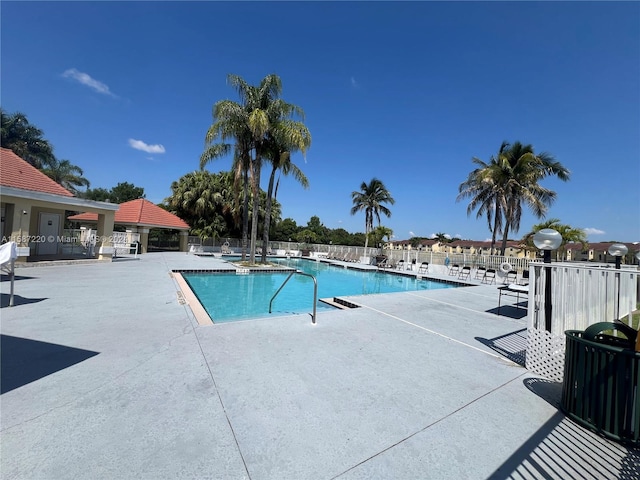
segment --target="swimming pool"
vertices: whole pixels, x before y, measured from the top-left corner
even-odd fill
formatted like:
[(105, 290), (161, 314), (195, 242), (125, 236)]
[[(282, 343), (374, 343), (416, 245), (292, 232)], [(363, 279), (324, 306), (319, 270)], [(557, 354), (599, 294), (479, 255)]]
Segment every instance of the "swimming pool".
[[(182, 273), (183, 277), (209, 315), (215, 323), (229, 322), (270, 316), (309, 313), (313, 310), (313, 279), (299, 275), (294, 275), (273, 302), (271, 315), (269, 312), (269, 303), (274, 294), (286, 279), (291, 271), (275, 272), (271, 271), (267, 273), (253, 273), (249, 274), (197, 272)], [(313, 275), (318, 280), (318, 298), (330, 298), (343, 296), (362, 295), (448, 288), (455, 288), (455, 285), (389, 273), (348, 269), (325, 263), (295, 258), (289, 259), (271, 259), (270, 261)], [(317, 305), (317, 312), (331, 310), (335, 308), (320, 301)]]

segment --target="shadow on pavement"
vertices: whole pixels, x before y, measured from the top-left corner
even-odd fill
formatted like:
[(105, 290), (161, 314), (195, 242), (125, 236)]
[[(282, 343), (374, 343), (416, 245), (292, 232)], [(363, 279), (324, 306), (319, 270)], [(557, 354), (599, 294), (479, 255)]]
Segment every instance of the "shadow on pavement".
[(2, 334), (0, 338), (0, 395), (83, 361), (98, 354), (97, 352), (23, 338), (10, 336)]
[(526, 307), (527, 301), (524, 302), (520, 302), (519, 306), (520, 305), (525, 308), (517, 308), (516, 304), (512, 305), (504, 305), (498, 308), (498, 307), (493, 308), (485, 311), (489, 313), (514, 319), (519, 319), (523, 318), (527, 316), (527, 311)]
[[(523, 444), (488, 478), (494, 480), (520, 478), (560, 478), (597, 480), (609, 478), (628, 480), (640, 478), (640, 451), (608, 440), (572, 422), (558, 411), (536, 432)], [(539, 378), (528, 378), (523, 381), (528, 389), (554, 406), (559, 406), (562, 384)]]
[[(44, 300), (47, 300), (47, 298), (26, 298), (19, 295), (14, 294), (14, 306), (22, 305), (26, 304), (37, 303)], [(8, 307), (10, 302), (10, 294), (1, 293), (0, 296), (0, 308)]]
[(504, 335), (489, 339), (487, 339), (480, 337), (474, 337), (477, 341), (487, 346), (493, 350), (517, 364), (524, 367), (525, 365), (526, 356), (527, 330), (524, 328)]

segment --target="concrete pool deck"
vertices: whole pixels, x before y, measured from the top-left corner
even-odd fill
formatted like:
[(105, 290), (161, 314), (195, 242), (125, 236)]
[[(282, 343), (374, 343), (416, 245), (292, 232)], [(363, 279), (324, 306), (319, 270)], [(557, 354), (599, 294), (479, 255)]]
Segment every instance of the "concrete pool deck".
[(316, 326), (304, 315), (201, 326), (181, 299), (171, 269), (207, 269), (220, 260), (176, 253), (151, 253), (134, 260), (16, 269), (16, 306), (8, 309), (8, 282), (2, 282), (1, 334), (2, 368), (0, 477), (10, 479), (145, 478), (295, 479), (604, 478), (640, 478), (640, 453), (592, 434), (566, 419), (559, 411), (560, 385), (530, 374), (521, 365), (526, 338), (526, 320), (514, 307), (497, 316), (498, 294), (497, 285), (354, 297), (363, 308), (319, 313)]

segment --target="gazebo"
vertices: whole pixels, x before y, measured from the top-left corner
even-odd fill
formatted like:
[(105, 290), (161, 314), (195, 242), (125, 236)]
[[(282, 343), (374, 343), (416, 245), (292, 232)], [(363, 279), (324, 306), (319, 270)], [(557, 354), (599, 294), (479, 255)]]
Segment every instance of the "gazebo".
[[(148, 248), (149, 232), (151, 228), (156, 228), (178, 230), (180, 235), (180, 251), (187, 252), (189, 225), (177, 216), (159, 207), (146, 199), (137, 199), (119, 204), (119, 208), (115, 213), (114, 224), (126, 227), (127, 233), (133, 234), (140, 233), (140, 253), (146, 253)], [(97, 215), (89, 213), (82, 213), (68, 217), (69, 220), (76, 221), (86, 224), (92, 224), (97, 222)]]

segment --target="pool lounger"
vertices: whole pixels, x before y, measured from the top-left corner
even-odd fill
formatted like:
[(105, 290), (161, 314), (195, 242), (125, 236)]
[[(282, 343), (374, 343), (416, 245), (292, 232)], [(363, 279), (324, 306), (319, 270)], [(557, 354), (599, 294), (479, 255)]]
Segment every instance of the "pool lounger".
[(521, 295), (527, 297), (529, 293), (529, 289), (528, 285), (509, 284), (504, 286), (498, 287), (499, 292), (499, 296), (498, 315), (500, 315), (501, 301), (502, 296), (505, 295), (509, 296), (516, 297), (516, 308), (520, 308), (518, 303), (520, 302), (519, 298)]

